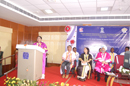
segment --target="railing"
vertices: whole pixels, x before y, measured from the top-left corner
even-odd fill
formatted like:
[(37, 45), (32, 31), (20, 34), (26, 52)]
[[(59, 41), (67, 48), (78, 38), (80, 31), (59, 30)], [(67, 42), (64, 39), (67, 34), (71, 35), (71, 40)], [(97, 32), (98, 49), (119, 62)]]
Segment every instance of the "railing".
[[(15, 54), (12, 55), (1, 59), (0, 58), (0, 62), (3, 62), (2, 69), (3, 74), (2, 72), (2, 74), (6, 75), (6, 79), (8, 75), (8, 73), (10, 73), (12, 71), (16, 69), (15, 64)], [(11, 63), (12, 64), (7, 64), (6, 60), (9, 59), (10, 57)]]

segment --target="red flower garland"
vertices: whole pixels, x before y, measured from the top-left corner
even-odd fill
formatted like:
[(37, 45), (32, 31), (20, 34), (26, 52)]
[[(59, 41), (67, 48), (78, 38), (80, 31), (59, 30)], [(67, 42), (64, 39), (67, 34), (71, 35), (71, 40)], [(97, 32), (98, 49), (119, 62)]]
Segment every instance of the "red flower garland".
[(76, 42), (73, 40), (71, 40), (70, 43), (73, 44)]
[(65, 32), (69, 32), (71, 29), (71, 27), (70, 26), (66, 26), (65, 28)]

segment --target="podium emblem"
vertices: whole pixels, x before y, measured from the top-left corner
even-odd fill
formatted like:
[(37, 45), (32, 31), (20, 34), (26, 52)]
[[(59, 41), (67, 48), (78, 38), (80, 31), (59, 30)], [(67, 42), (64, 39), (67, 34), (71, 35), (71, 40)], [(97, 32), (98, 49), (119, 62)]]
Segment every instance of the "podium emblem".
[(23, 52), (23, 59), (29, 59), (29, 53), (27, 52)]

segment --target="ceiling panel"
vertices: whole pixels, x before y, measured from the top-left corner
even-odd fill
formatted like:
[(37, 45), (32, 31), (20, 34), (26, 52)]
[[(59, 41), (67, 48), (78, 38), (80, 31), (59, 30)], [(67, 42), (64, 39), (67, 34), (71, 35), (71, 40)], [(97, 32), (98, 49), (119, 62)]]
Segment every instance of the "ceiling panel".
[(105, 11), (101, 12), (102, 11), (96, 13), (99, 14), (109, 14), (111, 12), (109, 11)]
[(130, 7), (128, 6), (113, 6), (112, 10), (118, 10), (116, 9), (122, 10), (126, 10)]
[[(46, 0), (9, 0), (15, 3), (20, 6), (25, 7), (23, 8), (27, 9), (35, 14), (39, 15), (40, 17), (51, 16), (66, 16), (83, 15), (106, 15), (110, 13), (110, 15), (117, 14), (130, 14), (130, 0), (61, 0), (61, 2), (52, 3), (50, 2), (43, 2)], [(24, 25), (31, 26), (50, 26), (55, 25), (53, 26), (64, 25), (81, 25), (87, 23), (89, 23), (93, 25), (130, 25), (130, 21), (122, 21), (124, 22), (118, 21), (114, 22), (108, 21), (103, 22), (99, 21), (95, 22), (97, 21), (92, 22), (94, 21), (89, 22), (91, 21), (78, 22), (80, 21), (66, 22), (53, 22), (49, 23), (43, 22), (45, 23), (40, 23), (29, 18), (14, 12), (5, 8), (0, 6), (0, 10), (1, 14), (0, 13), (0, 18), (6, 19), (10, 21), (19, 23)], [(96, 12), (96, 6), (100, 7), (113, 6), (112, 12), (106, 12), (108, 11), (100, 12)], [(54, 9), (57, 13), (48, 14), (44, 14), (44, 13), (40, 11), (44, 9)], [(121, 6), (122, 8), (122, 10), (121, 11), (117, 9)], [(12, 15), (12, 17), (8, 16), (8, 14)], [(115, 1), (115, 5), (114, 3)], [(81, 9), (80, 7), (81, 5)]]
[(67, 16), (72, 15), (70, 13), (66, 13), (62, 12), (63, 13), (58, 13), (62, 16), (67, 15)]
[(96, 2), (96, 0), (79, 0), (79, 2), (94, 2), (92, 1)]
[(47, 4), (61, 4), (62, 3), (61, 0), (42, 0)]
[(97, 7), (101, 7), (112, 6), (114, 5), (114, 1), (112, 0), (113, 1), (109, 0), (111, 1), (106, 1), (102, 0), (104, 1), (98, 1), (97, 3)]
[(114, 10), (116, 11), (111, 11), (111, 14), (124, 14), (126, 12), (122, 10), (123, 11), (118, 10)]
[[(97, 16), (99, 14), (103, 14), (103, 15), (108, 13), (109, 12), (98, 12), (96, 10), (98, 6), (99, 7), (105, 7), (109, 6), (112, 7), (112, 12), (109, 13), (120, 14), (125, 13), (129, 14), (128, 13), (130, 12), (126, 9), (128, 9), (130, 5), (130, 0), (59, 0), (55, 2), (50, 2), (46, 0), (9, 0), (15, 3), (20, 6), (21, 6), (30, 11), (35, 13), (36, 12), (40, 11), (41, 10), (49, 9), (53, 9), (58, 13), (62, 15), (67, 15), (72, 14), (72, 15), (76, 13), (85, 15), (90, 14), (91, 14), (95, 15), (96, 13), (97, 12)], [(54, 14), (54, 16), (56, 15), (58, 14)], [(52, 13), (51, 15), (53, 15)]]
[(23, 6), (23, 8), (25, 8), (30, 11), (32, 12), (36, 12), (40, 10), (34, 6)]
[(65, 7), (69, 9), (72, 8), (78, 9), (77, 8), (79, 9), (80, 7), (79, 3), (73, 3), (73, 6), (72, 3), (66, 3), (68, 4), (64, 3)]
[(45, 9), (43, 10), (48, 9), (52, 9), (50, 6), (46, 5), (35, 5), (36, 8), (37, 6), (37, 8), (42, 10)]
[(61, 2), (66, 3), (78, 3), (78, 0), (61, 0)]
[(97, 0), (97, 2), (102, 1), (117, 1), (115, 0)]
[(129, 5), (128, 11), (130, 11), (130, 7)]
[(83, 15), (83, 13), (81, 12), (71, 12), (72, 15)]
[(84, 15), (96, 15), (96, 12), (88, 12), (90, 11), (86, 12), (88, 11), (84, 12)]
[(125, 12), (126, 14), (130, 14), (130, 5), (129, 7)]
[(61, 13), (68, 13), (68, 10), (66, 9), (55, 9), (56, 12)]
[(96, 2), (86, 2), (84, 3), (80, 3), (81, 7), (84, 9), (86, 7), (96, 7)]
[(125, 2), (124, 2), (120, 0), (117, 1), (116, 0), (114, 6), (128, 6), (130, 2), (130, 0)]
[(57, 13), (50, 13), (52, 14), (48, 14), (47, 16), (61, 16)]
[(21, 6), (24, 5), (32, 5), (30, 3), (25, 0), (9, 0), (12, 2), (16, 4)]
[[(25, 0), (27, 1), (34, 5), (42, 5), (47, 4), (42, 0)], [(22, 1), (23, 0), (21, 0), (21, 1)]]
[(125, 11), (130, 7), (128, 6), (118, 6), (120, 7), (114, 6), (112, 9), (112, 11)]
[(82, 12), (86, 13), (91, 12), (92, 13), (96, 13), (96, 8), (87, 8), (82, 10), (84, 11)]
[(127, 12), (123, 12), (126, 14), (130, 14), (130, 11), (125, 11)]
[(82, 10), (80, 9), (68, 9), (70, 13), (71, 11), (71, 13), (74, 12), (82, 12)]
[(49, 4), (49, 6), (55, 9), (56, 8), (61, 9), (65, 9), (65, 6), (62, 4)]

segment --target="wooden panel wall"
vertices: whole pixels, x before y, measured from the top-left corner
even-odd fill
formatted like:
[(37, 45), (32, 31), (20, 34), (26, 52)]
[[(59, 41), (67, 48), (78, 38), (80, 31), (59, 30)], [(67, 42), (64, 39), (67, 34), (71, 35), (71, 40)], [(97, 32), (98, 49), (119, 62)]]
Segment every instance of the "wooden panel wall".
[(25, 29), (25, 35), (24, 37), (25, 41), (29, 40), (27, 41), (32, 41), (32, 42), (36, 41), (38, 34), (38, 32), (64, 32), (64, 30), (65, 26), (35, 26), (33, 27), (29, 26), (31, 27), (26, 26)]
[(8, 27), (13, 29), (12, 38), (12, 51), (11, 51), (13, 55), (16, 49), (15, 47), (17, 46), (15, 45), (24, 41), (24, 34), (25, 26), (20, 24), (9, 21), (8, 20), (0, 19), (0, 26)]
[[(0, 19), (0, 26), (12, 28), (13, 30), (12, 36), (11, 49), (11, 54), (13, 55), (15, 52), (16, 48), (16, 44), (21, 43), (23, 40), (24, 42), (24, 32), (25, 26), (20, 24), (9, 21), (8, 20)], [(3, 68), (3, 73), (11, 69), (12, 67), (13, 65), (14, 67), (13, 63), (15, 59), (11, 59), (11, 65), (4, 65)]]
[[(13, 55), (15, 52), (16, 48), (16, 44), (25, 43), (25, 41), (29, 41), (32, 42), (36, 41), (38, 34), (38, 32), (64, 32), (64, 30), (65, 26), (27, 26), (23, 25), (13, 22), (0, 18), (0, 26), (8, 27), (13, 29), (12, 38), (12, 47), (11, 54)], [(11, 59), (11, 64), (13, 61), (13, 59)], [(7, 67), (7, 71), (9, 69), (11, 69)]]
[(13, 29), (12, 38), (12, 53), (13, 55), (16, 49), (15, 46), (16, 48), (16, 44), (24, 43), (26, 41), (32, 41), (32, 42), (36, 41), (38, 34), (38, 32), (64, 32), (64, 30), (65, 26), (26, 26), (16, 23), (6, 20), (0, 18), (0, 26), (8, 27)]

